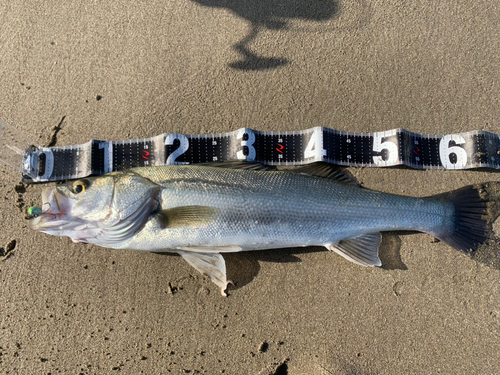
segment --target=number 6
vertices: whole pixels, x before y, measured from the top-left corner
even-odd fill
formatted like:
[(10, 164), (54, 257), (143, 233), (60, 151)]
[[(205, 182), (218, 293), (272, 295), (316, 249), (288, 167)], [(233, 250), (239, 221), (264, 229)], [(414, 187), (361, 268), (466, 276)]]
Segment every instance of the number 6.
[[(465, 139), (460, 135), (452, 135), (446, 135), (440, 140), (439, 147), (439, 152), (440, 160), (444, 168), (449, 169), (461, 169), (466, 166), (467, 160), (467, 153), (464, 148), (460, 147), (459, 145), (466, 143)], [(450, 159), (450, 154), (455, 154), (457, 159), (456, 163), (452, 163)], [(450, 148), (450, 143), (452, 140), (457, 146), (451, 146)]]

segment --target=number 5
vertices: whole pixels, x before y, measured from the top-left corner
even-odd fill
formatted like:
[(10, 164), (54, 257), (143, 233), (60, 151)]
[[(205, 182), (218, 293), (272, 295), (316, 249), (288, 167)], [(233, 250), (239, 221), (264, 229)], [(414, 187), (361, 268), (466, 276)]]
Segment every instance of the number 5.
[(387, 153), (387, 160), (383, 160), (382, 156), (373, 156), (373, 162), (378, 166), (387, 166), (396, 164), (398, 160), (398, 145), (391, 141), (382, 142), (383, 138), (396, 135), (396, 129), (384, 132), (373, 133), (373, 152), (381, 152), (386, 149)]

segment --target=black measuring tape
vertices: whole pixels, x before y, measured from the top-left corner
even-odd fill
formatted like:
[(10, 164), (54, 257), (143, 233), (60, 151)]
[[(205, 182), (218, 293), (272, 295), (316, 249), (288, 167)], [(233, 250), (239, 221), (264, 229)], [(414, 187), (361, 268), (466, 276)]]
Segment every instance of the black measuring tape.
[(322, 127), (315, 127), (308, 130), (280, 132), (258, 131), (246, 128), (223, 134), (193, 135), (166, 133), (150, 138), (122, 141), (103, 141), (93, 140), (80, 145), (44, 148), (31, 147), (26, 150), (23, 160), (23, 183), (42, 182), (81, 178), (86, 176), (103, 174), (129, 168), (177, 164), (187, 164), (237, 160), (255, 161), (270, 165), (297, 165), (320, 161), (346, 166), (360, 166), (377, 167), (403, 165), (420, 169), (441, 169), (500, 168), (500, 135), (482, 131), (474, 131), (460, 134), (434, 135), (419, 134), (400, 129), (371, 133), (344, 132)]

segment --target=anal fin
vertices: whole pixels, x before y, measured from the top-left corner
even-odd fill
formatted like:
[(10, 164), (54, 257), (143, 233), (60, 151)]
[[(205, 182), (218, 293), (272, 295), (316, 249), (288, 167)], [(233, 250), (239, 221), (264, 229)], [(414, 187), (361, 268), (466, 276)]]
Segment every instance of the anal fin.
[(381, 232), (369, 233), (353, 238), (339, 241), (339, 243), (326, 245), (327, 249), (335, 252), (352, 262), (366, 267), (373, 266), (381, 266), (381, 262), (378, 256), (378, 251), (381, 241)]
[(226, 291), (228, 283), (226, 273), (226, 267), (224, 258), (219, 253), (206, 253), (182, 251), (177, 251), (180, 256), (201, 273), (206, 275), (220, 288), (222, 296), (227, 296)]

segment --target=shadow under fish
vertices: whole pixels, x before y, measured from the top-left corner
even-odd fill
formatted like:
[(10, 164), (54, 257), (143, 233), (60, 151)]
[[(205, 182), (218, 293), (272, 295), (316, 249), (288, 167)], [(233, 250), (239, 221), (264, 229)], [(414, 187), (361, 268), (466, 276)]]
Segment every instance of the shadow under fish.
[(42, 208), (32, 208), (30, 212), (36, 217), (29, 222), (32, 229), (54, 235), (71, 237), (74, 242), (90, 243), (109, 248), (178, 253), (197, 270), (209, 276), (225, 296), (228, 283), (223, 253), (311, 246), (322, 246), (361, 266), (383, 266), (378, 254), (382, 239), (381, 231), (417, 231), (427, 233), (458, 250), (491, 267), (499, 268), (499, 251), (494, 224), (499, 215), (500, 183), (490, 182), (461, 188), (454, 191), (423, 198), (416, 198), (379, 192), (361, 187), (344, 171), (330, 164), (319, 162), (288, 170), (270, 170), (261, 164), (241, 162), (224, 162), (193, 165), (135, 168), (97, 177), (87, 178), (43, 189), (42, 194)]

